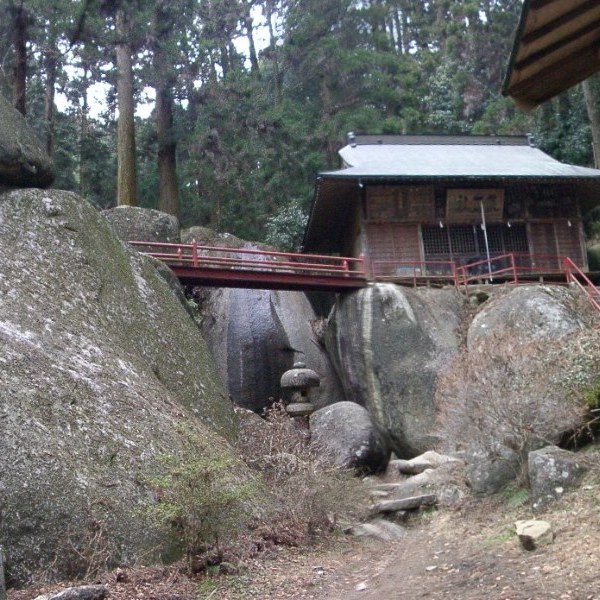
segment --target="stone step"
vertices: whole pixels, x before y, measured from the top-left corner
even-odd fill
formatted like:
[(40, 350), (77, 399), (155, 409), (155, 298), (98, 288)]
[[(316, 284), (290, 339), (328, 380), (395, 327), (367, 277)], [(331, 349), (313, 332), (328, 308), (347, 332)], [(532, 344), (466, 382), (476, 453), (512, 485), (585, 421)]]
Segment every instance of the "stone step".
[(422, 506), (431, 506), (437, 504), (437, 498), (435, 494), (426, 494), (424, 495), (414, 496), (401, 499), (381, 501), (373, 505), (372, 509), (372, 513), (388, 513), (406, 510), (418, 509)]

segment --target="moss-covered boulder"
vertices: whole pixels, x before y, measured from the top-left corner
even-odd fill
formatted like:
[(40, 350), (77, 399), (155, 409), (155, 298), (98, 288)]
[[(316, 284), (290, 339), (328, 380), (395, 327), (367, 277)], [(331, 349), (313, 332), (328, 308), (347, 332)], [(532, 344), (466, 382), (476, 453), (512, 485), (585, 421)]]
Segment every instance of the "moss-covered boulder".
[(174, 548), (158, 529), (144, 520), (145, 507), (157, 500), (146, 485), (164, 466), (164, 456), (184, 459), (191, 440), (200, 440), (226, 457), (230, 452), (226, 439), (235, 436), (235, 416), (199, 330), (149, 260), (126, 248), (96, 209), (72, 193), (30, 189), (0, 193), (0, 543), (6, 551), (9, 581), (24, 584), (42, 573), (56, 578), (80, 574), (94, 561), (116, 564), (167, 556)]
[(130, 206), (119, 206), (114, 208), (103, 211), (104, 216), (108, 219), (121, 239), (125, 241), (143, 241), (169, 243), (178, 243), (180, 239), (180, 227), (178, 219), (172, 215), (156, 210)]
[(389, 436), (393, 449), (399, 457), (410, 458), (431, 449), (436, 442), (434, 434), (436, 417), (434, 396), (439, 375), (457, 353), (460, 339), (459, 331), (464, 310), (464, 298), (454, 289), (410, 289), (391, 284), (376, 284), (363, 290), (340, 296), (330, 317), (325, 337), (327, 348), (335, 363), (348, 399), (364, 406), (368, 409), (374, 422)]
[(36, 187), (43, 188), (49, 186), (54, 179), (53, 165), (39, 140), (27, 124), (23, 116), (17, 111), (0, 95), (0, 186)]

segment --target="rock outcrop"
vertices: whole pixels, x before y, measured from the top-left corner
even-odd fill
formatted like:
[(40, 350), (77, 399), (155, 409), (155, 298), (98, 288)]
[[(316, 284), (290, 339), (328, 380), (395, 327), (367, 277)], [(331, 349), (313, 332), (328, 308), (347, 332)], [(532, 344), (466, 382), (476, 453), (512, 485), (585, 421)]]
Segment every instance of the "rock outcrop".
[(483, 305), (470, 324), (467, 336), (467, 345), (470, 352), (483, 345), (492, 347), (497, 344), (499, 339), (510, 339), (520, 346), (533, 342), (554, 339), (582, 329), (585, 325), (580, 313), (573, 309), (573, 294), (571, 290), (557, 286), (519, 286), (504, 292), (497, 292)]
[[(317, 408), (345, 399), (339, 379), (313, 329), (316, 316), (305, 294), (300, 292), (197, 287), (192, 291), (200, 312), (202, 333), (209, 346), (231, 399), (238, 405), (260, 413), (281, 397), (280, 380), (282, 374), (291, 368), (295, 360), (300, 360), (319, 374), (321, 385), (311, 399)], [(230, 234), (220, 234), (203, 227), (193, 227), (180, 233), (176, 219), (160, 212), (141, 208), (119, 207), (104, 213), (123, 240), (162, 241), (178, 241), (180, 236), (183, 243), (190, 243), (194, 240), (201, 246), (231, 248), (233, 257), (236, 249), (266, 249), (266, 247), (241, 240)], [(164, 272), (164, 267), (158, 266), (162, 276), (176, 289), (177, 285)]]
[(437, 394), (441, 439), (446, 450), (464, 452), (468, 462), (467, 477), (474, 492), (487, 494), (496, 492), (524, 471), (528, 452), (549, 443), (559, 443), (564, 436), (574, 436), (585, 423), (586, 408), (577, 390), (586, 385), (586, 369), (595, 369), (588, 355), (598, 344), (586, 338), (587, 308), (577, 290), (556, 286), (521, 286), (496, 290), (481, 307), (468, 327), (466, 348), (454, 363), (448, 375), (441, 379)]
[(106, 565), (170, 555), (173, 540), (158, 535), (156, 527), (142, 518), (143, 508), (155, 500), (144, 482), (164, 469), (164, 455), (182, 459), (191, 439), (203, 440), (199, 453), (209, 448), (225, 456), (230, 452), (224, 438), (235, 436), (235, 416), (208, 350), (197, 328), (149, 261), (124, 246), (98, 212), (75, 194), (31, 189), (0, 193), (0, 338), (2, 346), (0, 362), (0, 543), (6, 550), (9, 581), (24, 584), (43, 569), (46, 576), (69, 577), (88, 567), (80, 560), (93, 544), (99, 544)]
[(178, 219), (172, 215), (156, 210), (130, 206), (117, 206), (117, 207), (103, 211), (103, 215), (108, 219), (121, 239), (125, 241), (141, 241), (171, 243), (180, 243), (180, 227)]
[(4, 186), (19, 187), (33, 187), (44, 188), (50, 185), (54, 179), (54, 171), (52, 162), (42, 145), (28, 125), (22, 115), (16, 110), (0, 95), (0, 188)]
[(436, 411), (434, 396), (439, 374), (457, 353), (459, 342), (458, 332), (465, 301), (455, 289), (409, 289), (390, 284), (377, 284), (360, 291), (339, 297), (330, 320), (326, 334), (326, 345), (342, 381), (347, 398), (366, 407), (374, 420), (390, 438), (393, 450), (399, 457), (410, 458), (432, 448), (436, 441), (433, 431), (435, 427)]
[(533, 507), (536, 511), (544, 508), (553, 501), (561, 497), (567, 490), (578, 486), (582, 476), (588, 469), (584, 458), (572, 452), (553, 446), (548, 446), (529, 453), (528, 460), (528, 473), (532, 496)]

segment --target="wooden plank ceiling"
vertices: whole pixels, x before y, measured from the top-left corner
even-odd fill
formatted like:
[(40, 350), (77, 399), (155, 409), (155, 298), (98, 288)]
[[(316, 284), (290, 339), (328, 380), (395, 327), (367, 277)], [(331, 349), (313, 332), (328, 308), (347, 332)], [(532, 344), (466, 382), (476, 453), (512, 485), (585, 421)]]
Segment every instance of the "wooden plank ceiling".
[(600, 0), (525, 0), (503, 89), (503, 93), (512, 97), (522, 108), (531, 109), (600, 70)]

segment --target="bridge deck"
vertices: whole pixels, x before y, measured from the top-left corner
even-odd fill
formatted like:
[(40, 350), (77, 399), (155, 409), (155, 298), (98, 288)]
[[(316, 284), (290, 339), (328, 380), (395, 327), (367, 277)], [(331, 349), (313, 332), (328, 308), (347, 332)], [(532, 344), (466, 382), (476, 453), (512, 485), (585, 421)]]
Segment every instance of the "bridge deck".
[(171, 244), (133, 241), (129, 243), (144, 253), (159, 259), (167, 264), (183, 284), (200, 286), (307, 291), (347, 291), (367, 286), (367, 277), (364, 259), (288, 253), (240, 248), (233, 248), (200, 246), (195, 243), (189, 244)]
[(600, 311), (600, 291), (588, 277), (570, 258), (562, 256), (531, 255), (526, 253), (514, 253), (496, 256), (461, 266), (452, 261), (373, 261), (368, 273), (364, 258), (339, 257), (266, 251), (247, 248), (234, 248), (199, 246), (195, 241), (191, 244), (174, 244), (134, 241), (129, 243), (145, 254), (159, 259), (167, 264), (183, 284), (203, 286), (306, 291), (325, 291), (340, 292), (363, 288), (372, 280), (387, 281), (411, 285), (452, 285), (466, 291), (471, 285), (491, 282), (512, 284), (529, 283), (537, 279), (579, 286), (594, 306)]

